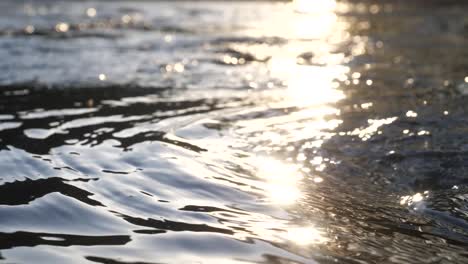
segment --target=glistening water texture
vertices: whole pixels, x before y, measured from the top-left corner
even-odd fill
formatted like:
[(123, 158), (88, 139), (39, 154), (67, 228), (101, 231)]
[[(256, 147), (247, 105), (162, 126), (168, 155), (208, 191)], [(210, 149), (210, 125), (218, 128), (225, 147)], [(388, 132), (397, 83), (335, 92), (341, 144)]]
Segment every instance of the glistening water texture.
[(227, 2), (49, 1), (0, 1), (0, 263), (462, 263), (468, 263), (468, 124), (467, 5), (462, 1), (364, 1), (302, 0), (290, 2)]

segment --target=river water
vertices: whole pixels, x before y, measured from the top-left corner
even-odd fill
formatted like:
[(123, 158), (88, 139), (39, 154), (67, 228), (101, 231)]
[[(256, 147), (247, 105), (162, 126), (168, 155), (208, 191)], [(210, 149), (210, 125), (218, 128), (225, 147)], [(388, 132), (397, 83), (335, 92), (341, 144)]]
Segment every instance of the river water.
[(207, 2), (71, 1), (0, 1), (0, 263), (468, 263), (468, 122), (467, 118), (468, 70), (468, 6), (454, 1), (336, 1), (328, 0), (283, 2), (211, 1)]

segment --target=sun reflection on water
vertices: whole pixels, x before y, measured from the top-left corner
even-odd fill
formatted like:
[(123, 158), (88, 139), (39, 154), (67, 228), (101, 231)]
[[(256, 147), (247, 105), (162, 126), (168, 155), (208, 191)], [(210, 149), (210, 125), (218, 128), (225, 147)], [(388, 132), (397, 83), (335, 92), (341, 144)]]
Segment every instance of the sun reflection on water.
[(340, 75), (347, 72), (347, 68), (342, 66), (337, 66), (321, 67), (323, 66), (298, 65), (285, 58), (273, 58), (271, 62), (271, 70), (273, 74), (279, 72), (283, 75), (288, 75), (287, 80), (288, 90), (287, 99), (291, 100), (296, 106), (304, 107), (305, 106), (316, 106), (339, 101), (345, 97), (342, 91), (336, 89), (338, 84), (334, 80)]
[[(347, 39), (346, 25), (340, 21), (335, 12), (337, 5), (335, 0), (322, 0), (318, 1), (302, 0), (295, 0), (292, 4), (291, 16), (286, 25), (276, 25), (268, 30), (278, 30), (279, 34), (284, 31), (284, 36), (289, 36), (291, 40), (288, 44), (274, 52), (268, 62), (268, 68), (271, 76), (282, 81), (286, 87), (282, 94), (282, 104), (286, 107), (297, 107), (301, 110), (282, 116), (269, 117), (262, 119), (256, 119), (257, 125), (250, 121), (250, 126), (244, 121), (245, 126), (262, 132), (258, 138), (274, 145), (287, 145), (288, 139), (295, 143), (299, 138), (321, 143), (330, 136), (325, 131), (336, 128), (342, 121), (337, 119), (341, 112), (332, 105), (345, 98), (345, 94), (339, 89), (339, 80), (350, 74), (350, 68), (344, 65), (345, 55), (337, 52), (336, 46)], [(301, 186), (310, 172), (304, 172), (299, 164), (287, 163), (281, 160), (265, 157), (254, 159), (257, 170), (257, 176), (266, 181), (264, 189), (270, 201), (274, 204), (291, 207), (299, 205), (304, 194)], [(313, 244), (322, 244), (328, 241), (326, 234), (319, 228), (309, 225), (300, 226), (290, 223), (284, 231), (276, 234), (281, 239), (299, 246), (305, 246)], [(323, 178), (316, 176), (312, 176), (312, 184), (318, 185), (323, 184)], [(307, 162), (308, 156), (297, 159), (284, 158), (289, 161)], [(317, 171), (325, 169), (325, 164), (321, 162), (315, 166)], [(278, 137), (272, 137), (278, 129), (286, 134)]]
[[(339, 87), (338, 79), (349, 74), (349, 67), (343, 65), (345, 55), (335, 51), (337, 43), (343, 41), (346, 36), (346, 27), (338, 18), (335, 12), (337, 5), (335, 0), (295, 0), (285, 12), (284, 26), (274, 22), (256, 34), (267, 35), (276, 30), (277, 35), (286, 36), (291, 39), (287, 45), (276, 48), (272, 53), (267, 66), (272, 77), (282, 81), (287, 88), (279, 92), (282, 99), (280, 104), (285, 107), (299, 107), (301, 110), (282, 116), (276, 116), (240, 122), (243, 132), (262, 132), (256, 134), (257, 139), (264, 142), (268, 142), (272, 145), (285, 145), (290, 137), (305, 139), (314, 139), (322, 142), (328, 136), (323, 130), (332, 129), (341, 123), (339, 119), (325, 117), (330, 115), (339, 116), (340, 112), (330, 105), (346, 97)], [(299, 170), (299, 166), (268, 158), (258, 158), (253, 162), (258, 169), (259, 178), (266, 179), (268, 184), (266, 188), (273, 203), (284, 205), (295, 204), (302, 194), (297, 186), (303, 176)], [(287, 131), (287, 135), (278, 135), (278, 130)], [(254, 148), (258, 150), (263, 148)]]
[[(261, 190), (266, 202), (277, 208), (291, 209), (299, 206), (305, 196), (306, 186), (301, 186), (306, 182), (319, 188), (328, 183), (321, 177), (311, 174), (314, 167), (314, 172), (323, 171), (330, 162), (321, 157), (312, 158), (301, 151), (308, 147), (320, 148), (324, 141), (333, 136), (332, 130), (342, 123), (340, 119), (340, 110), (333, 105), (346, 97), (338, 83), (351, 74), (349, 67), (345, 65), (347, 55), (340, 53), (339, 45), (348, 39), (347, 26), (336, 14), (337, 2), (333, 0), (295, 0), (280, 14), (260, 27), (256, 26), (252, 33), (256, 36), (278, 36), (289, 39), (286, 45), (257, 45), (245, 51), (262, 58), (267, 57), (266, 63), (269, 75), (285, 88), (266, 87), (272, 100), (265, 111), (272, 108), (285, 109), (285, 114), (272, 114), (237, 122), (239, 134), (250, 134), (249, 142), (258, 142), (252, 149), (257, 155), (248, 160), (255, 169), (255, 176), (261, 180), (261, 184), (257, 185)], [(302, 226), (293, 221), (285, 220), (284, 222), (258, 221), (251, 227), (257, 235), (300, 246), (326, 243), (328, 239), (325, 232), (321, 231), (323, 227), (315, 227), (312, 222)], [(269, 153), (285, 149), (288, 150), (282, 158), (269, 156)], [(291, 146), (288, 142), (297, 142), (305, 139), (304, 146)], [(226, 58), (226, 63), (239, 64), (238, 60), (232, 63), (231, 58)], [(288, 158), (289, 153), (294, 156)], [(294, 109), (290, 113), (288, 109)]]
[(329, 34), (336, 23), (337, 17), (334, 11), (337, 3), (333, 0), (321, 0), (317, 1), (303, 0), (294, 0), (294, 10), (296, 13), (291, 22), (295, 33), (298, 39), (319, 39)]
[(298, 12), (305, 13), (319, 12), (328, 11), (332, 11), (336, 8), (337, 4), (335, 0), (321, 0), (317, 1), (307, 0), (294, 0), (293, 2), (295, 10)]
[(291, 241), (300, 246), (304, 246), (312, 244), (321, 244), (327, 242), (328, 240), (322, 231), (312, 226), (307, 226), (305, 227), (297, 227), (289, 228), (288, 230), (285, 238), (290, 241)]
[(282, 80), (288, 86), (287, 97), (298, 106), (306, 106), (333, 103), (344, 98), (343, 92), (337, 89), (339, 85), (336, 80), (345, 75), (349, 72), (349, 68), (342, 65), (345, 55), (335, 52), (335, 44), (340, 43), (347, 38), (346, 30), (346, 24), (339, 20), (335, 12), (336, 0), (321, 0), (317, 1), (303, 0), (295, 0), (292, 5), (292, 12), (286, 25), (274, 25), (280, 35), (289, 36), (294, 40), (285, 47), (272, 55), (268, 65), (271, 75)]
[(266, 181), (266, 185), (264, 188), (272, 202), (276, 204), (285, 205), (293, 204), (301, 197), (301, 193), (298, 187), (299, 181), (304, 177), (299, 171), (297, 166), (285, 163), (275, 159), (263, 157), (259, 157), (254, 161), (257, 166), (257, 176)]

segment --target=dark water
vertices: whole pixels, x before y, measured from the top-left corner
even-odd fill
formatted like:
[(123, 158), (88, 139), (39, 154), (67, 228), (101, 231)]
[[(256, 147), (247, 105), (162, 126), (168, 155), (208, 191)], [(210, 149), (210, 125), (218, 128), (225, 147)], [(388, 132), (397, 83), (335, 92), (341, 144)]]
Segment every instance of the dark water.
[(303, 0), (295, 3), (251, 2), (105, 2), (1, 1), (0, 11), (0, 263), (468, 263), (468, 107), (466, 96), (468, 92), (468, 7), (461, 1), (417, 1), (343, 2)]

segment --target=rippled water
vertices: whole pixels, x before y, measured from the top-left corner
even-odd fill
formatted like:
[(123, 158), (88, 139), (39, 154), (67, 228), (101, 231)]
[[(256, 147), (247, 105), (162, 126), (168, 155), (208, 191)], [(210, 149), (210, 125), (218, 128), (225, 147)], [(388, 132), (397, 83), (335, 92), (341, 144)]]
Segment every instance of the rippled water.
[(9, 263), (468, 263), (468, 132), (466, 96), (468, 92), (467, 7), (460, 1), (357, 1), (306, 0), (291, 2), (179, 2), (1, 1), (0, 11), (0, 262)]

